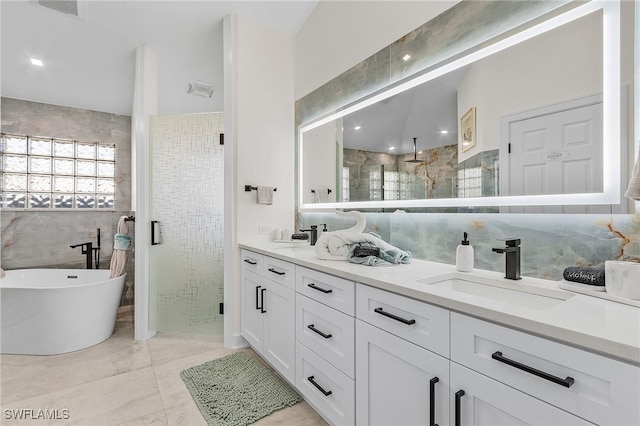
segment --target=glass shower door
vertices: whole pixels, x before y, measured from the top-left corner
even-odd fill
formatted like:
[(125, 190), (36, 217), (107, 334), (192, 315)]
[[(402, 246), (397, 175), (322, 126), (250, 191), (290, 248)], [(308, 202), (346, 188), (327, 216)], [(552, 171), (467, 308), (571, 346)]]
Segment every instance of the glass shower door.
[(223, 318), (219, 311), (223, 298), (223, 219), (224, 203), (223, 182), (224, 152), (219, 137), (223, 130), (223, 113), (207, 113), (150, 117), (150, 219), (155, 222), (153, 234), (157, 243), (149, 247), (150, 324), (157, 332), (167, 331), (223, 336)]

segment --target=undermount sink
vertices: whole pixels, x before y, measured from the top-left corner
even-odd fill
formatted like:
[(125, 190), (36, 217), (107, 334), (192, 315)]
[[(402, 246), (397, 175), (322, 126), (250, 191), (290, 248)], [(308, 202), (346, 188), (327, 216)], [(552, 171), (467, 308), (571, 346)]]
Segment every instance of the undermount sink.
[(549, 309), (557, 306), (574, 295), (553, 288), (539, 287), (523, 283), (501, 279), (494, 279), (483, 277), (465, 276), (463, 277), (454, 277), (426, 283), (430, 285), (446, 289), (456, 293), (472, 296), (512, 305), (516, 305), (524, 308), (542, 310)]

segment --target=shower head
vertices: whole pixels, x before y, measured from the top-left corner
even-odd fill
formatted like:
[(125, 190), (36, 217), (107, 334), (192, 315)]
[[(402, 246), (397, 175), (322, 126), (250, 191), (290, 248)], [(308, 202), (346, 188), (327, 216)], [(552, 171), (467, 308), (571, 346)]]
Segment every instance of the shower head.
[(405, 162), (412, 163), (424, 163), (424, 161), (422, 160), (418, 160), (417, 157), (416, 139), (414, 136), (413, 140), (414, 148), (414, 158), (410, 160), (406, 160)]

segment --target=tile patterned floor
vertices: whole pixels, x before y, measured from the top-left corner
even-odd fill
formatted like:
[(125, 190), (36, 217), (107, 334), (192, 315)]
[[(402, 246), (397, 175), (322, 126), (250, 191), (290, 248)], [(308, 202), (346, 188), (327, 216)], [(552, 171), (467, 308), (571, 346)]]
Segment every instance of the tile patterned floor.
[[(84, 426), (105, 425), (207, 425), (179, 375), (182, 370), (234, 352), (223, 347), (222, 338), (169, 333), (161, 333), (146, 341), (133, 341), (133, 311), (128, 307), (120, 309), (115, 331), (111, 338), (93, 347), (68, 354), (45, 356), (0, 355), (0, 425), (80, 425)], [(254, 423), (259, 426), (276, 425), (314, 426), (327, 424), (305, 401), (276, 412)], [(58, 419), (17, 420), (11, 417), (12, 410), (33, 410), (33, 417), (40, 410), (46, 410)]]

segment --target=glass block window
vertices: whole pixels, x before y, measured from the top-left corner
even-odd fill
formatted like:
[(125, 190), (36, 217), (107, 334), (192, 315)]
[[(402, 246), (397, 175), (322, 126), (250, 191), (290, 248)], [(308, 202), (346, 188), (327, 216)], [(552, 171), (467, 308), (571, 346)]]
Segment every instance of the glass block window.
[(342, 172), (343, 170), (342, 177), (342, 189), (343, 195), (342, 199), (345, 203), (346, 202), (350, 201), (350, 174), (349, 167), (343, 167)]
[(83, 142), (50, 138), (2, 134), (0, 163), (2, 175), (0, 197), (1, 208), (40, 209), (115, 209), (115, 146), (111, 144), (103, 144), (96, 142)]
[(400, 183), (399, 180), (399, 173), (395, 171), (384, 171), (384, 200), (398, 200), (399, 198)]
[(478, 197), (482, 195), (482, 184), (481, 167), (471, 167), (473, 168), (459, 169), (458, 172), (458, 198)]
[(382, 200), (383, 192), (383, 185), (382, 166), (371, 166), (369, 172), (369, 200), (374, 201), (378, 201)]

